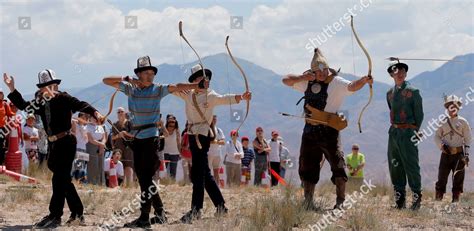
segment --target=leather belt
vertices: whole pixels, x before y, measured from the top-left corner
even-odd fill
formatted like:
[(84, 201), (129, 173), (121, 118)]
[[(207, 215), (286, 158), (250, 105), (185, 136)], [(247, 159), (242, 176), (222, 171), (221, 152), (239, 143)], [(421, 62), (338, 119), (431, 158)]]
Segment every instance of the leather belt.
[(413, 129), (417, 129), (417, 126), (413, 124), (409, 124), (403, 123), (405, 124), (393, 124), (391, 125), (395, 128), (402, 129), (406, 129), (410, 128)]
[(71, 134), (71, 132), (69, 131), (65, 131), (63, 132), (62, 132), (52, 136), (49, 136), (48, 139), (50, 142), (54, 142), (66, 136)]
[(449, 152), (451, 152), (446, 154), (454, 155), (460, 153), (462, 153), (464, 151), (462, 146), (458, 147), (449, 147)]

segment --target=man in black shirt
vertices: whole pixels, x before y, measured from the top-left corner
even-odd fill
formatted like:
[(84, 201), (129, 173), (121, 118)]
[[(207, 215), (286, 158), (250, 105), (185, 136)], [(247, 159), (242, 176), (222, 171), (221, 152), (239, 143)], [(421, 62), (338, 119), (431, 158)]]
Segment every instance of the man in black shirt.
[(61, 217), (63, 213), (64, 202), (66, 198), (71, 214), (66, 224), (84, 224), (83, 209), (82, 203), (71, 180), (70, 171), (71, 173), (72, 163), (75, 157), (77, 140), (71, 132), (71, 120), (72, 114), (79, 111), (91, 115), (99, 121), (104, 121), (103, 116), (94, 108), (87, 103), (81, 101), (65, 92), (58, 91), (58, 86), (62, 80), (55, 78), (55, 73), (51, 70), (47, 69), (40, 72), (38, 75), (39, 82), (37, 86), (40, 90), (39, 96), (33, 100), (28, 102), (24, 100), (21, 94), (16, 90), (13, 77), (4, 73), (4, 82), (12, 92), (7, 96), (15, 106), (29, 114), (32, 113), (40, 116), (45, 130), (47, 134), (50, 147), (49, 151), (48, 168), (53, 172), (52, 183), (53, 192), (49, 207), (50, 214), (44, 217), (42, 220), (35, 224), (35, 228), (43, 229), (48, 228), (55, 228), (61, 224)]

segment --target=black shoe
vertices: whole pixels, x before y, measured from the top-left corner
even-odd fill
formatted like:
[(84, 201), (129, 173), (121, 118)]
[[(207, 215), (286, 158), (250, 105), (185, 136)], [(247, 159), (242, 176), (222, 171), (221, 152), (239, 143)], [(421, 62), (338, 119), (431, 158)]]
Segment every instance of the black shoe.
[(43, 217), (40, 221), (34, 224), (34, 227), (41, 227), (43, 226), (52, 219), (51, 215), (46, 215), (48, 216)]
[(406, 208), (406, 200), (405, 193), (401, 192), (396, 192), (395, 195), (395, 200), (396, 204), (395, 208), (400, 210)]
[(345, 200), (346, 199), (341, 199), (337, 198), (336, 201), (336, 203), (334, 207), (333, 206), (333, 210), (338, 209), (342, 210), (341, 209), (341, 208)]
[(36, 225), (35, 226), (36, 229), (54, 229), (61, 225), (61, 218), (53, 217), (49, 217), (47, 218), (45, 217)]
[(422, 194), (420, 193), (413, 193), (413, 202), (411, 208), (411, 210), (415, 211), (419, 210), (421, 206), (421, 202)]
[(194, 220), (198, 220), (201, 219), (201, 213), (200, 211), (192, 210), (188, 212), (180, 219), (180, 221), (185, 224), (192, 224), (193, 219)]
[(69, 226), (76, 226), (74, 225), (82, 226), (86, 226), (85, 221), (85, 219), (83, 215), (79, 216), (72, 216), (67, 220), (65, 224)]
[(222, 206), (218, 206), (216, 210), (216, 213), (213, 215), (218, 218), (224, 216), (228, 213), (228, 209), (223, 205)]
[(149, 220), (142, 220), (138, 218), (138, 219), (132, 221), (128, 223), (124, 224), (124, 228), (138, 228), (147, 229), (151, 229), (151, 225)]
[(34, 228), (39, 229), (52, 229), (57, 227), (61, 225), (61, 219), (59, 218), (51, 217), (53, 216), (49, 215), (44, 217), (39, 222), (34, 225)]
[(158, 215), (157, 215), (151, 218), (150, 221), (151, 225), (156, 224), (164, 224), (168, 222), (167, 218), (164, 214), (160, 216)]

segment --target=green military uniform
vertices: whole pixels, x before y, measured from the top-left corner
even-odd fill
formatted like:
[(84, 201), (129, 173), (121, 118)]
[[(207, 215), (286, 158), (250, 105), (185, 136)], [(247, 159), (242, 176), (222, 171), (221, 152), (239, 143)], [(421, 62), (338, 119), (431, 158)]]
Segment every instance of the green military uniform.
[(412, 138), (421, 126), (423, 117), (422, 99), (418, 90), (405, 81), (400, 87), (396, 86), (390, 89), (387, 93), (387, 102), (390, 109), (390, 117), (392, 125), (389, 130), (388, 153), (388, 161), (391, 180), (397, 195), (402, 198), (401, 200), (404, 204), (405, 198), (405, 189), (407, 181), (414, 195), (421, 195), (421, 179), (417, 144), (416, 140)]

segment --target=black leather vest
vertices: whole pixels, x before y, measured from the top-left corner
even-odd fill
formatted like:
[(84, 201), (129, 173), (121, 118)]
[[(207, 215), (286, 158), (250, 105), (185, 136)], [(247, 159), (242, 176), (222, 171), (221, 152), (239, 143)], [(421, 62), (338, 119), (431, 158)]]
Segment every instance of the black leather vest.
[[(324, 111), (324, 107), (325, 108), (327, 103), (328, 93), (327, 91), (329, 83), (325, 83), (324, 81), (310, 81), (308, 83), (304, 98), (305, 100), (304, 102), (304, 106), (309, 105), (319, 110)], [(305, 113), (310, 113), (308, 112), (305, 106)]]

